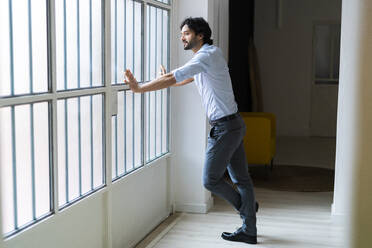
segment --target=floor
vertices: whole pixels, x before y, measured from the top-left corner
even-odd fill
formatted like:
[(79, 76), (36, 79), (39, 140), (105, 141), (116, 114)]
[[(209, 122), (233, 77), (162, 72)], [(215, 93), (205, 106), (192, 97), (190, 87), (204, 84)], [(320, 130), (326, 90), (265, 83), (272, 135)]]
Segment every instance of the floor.
[[(341, 220), (331, 215), (331, 206), (334, 192), (309, 193), (276, 191), (256, 188), (256, 197), (260, 204), (260, 209), (257, 215), (258, 245), (252, 247), (273, 248), (287, 248), (344, 247), (344, 229)], [(207, 214), (199, 214), (177, 213), (166, 220), (135, 248), (216, 248), (231, 247), (236, 248), (253, 246), (246, 244), (226, 241), (219, 237), (223, 231), (233, 231), (241, 225), (241, 221), (234, 209), (221, 199), (215, 198), (214, 208)], [(334, 168), (335, 150), (335, 138), (278, 137), (277, 142), (277, 154), (275, 160), (276, 164), (307, 166), (315, 166), (332, 169)]]
[[(299, 248), (332, 247), (343, 247), (343, 228), (339, 219), (332, 218), (331, 213), (332, 192), (312, 193), (283, 192), (260, 189), (256, 189), (256, 195), (257, 199), (260, 203), (260, 209), (257, 215), (258, 241), (260, 243), (254, 247), (270, 248), (293, 247)], [(163, 226), (159, 226), (150, 236), (137, 246), (137, 248), (196, 248), (200, 247), (205, 248), (215, 248), (232, 247), (236, 248), (253, 246), (246, 244), (226, 241), (219, 237), (222, 231), (233, 231), (241, 225), (241, 220), (233, 208), (224, 201), (215, 197), (215, 205), (211, 211), (207, 214), (177, 214), (168, 219), (168, 223), (163, 223)]]

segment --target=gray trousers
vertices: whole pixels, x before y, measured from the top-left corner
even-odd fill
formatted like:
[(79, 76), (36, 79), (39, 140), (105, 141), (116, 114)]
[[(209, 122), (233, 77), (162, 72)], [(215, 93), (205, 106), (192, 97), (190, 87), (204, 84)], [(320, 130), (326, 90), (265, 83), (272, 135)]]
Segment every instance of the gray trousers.
[[(208, 143), (203, 174), (203, 179), (204, 187), (216, 195), (224, 199), (238, 210), (243, 221), (242, 229), (247, 235), (257, 236), (256, 222), (255, 199), (253, 186), (251, 178), (249, 174), (243, 143), (243, 139), (246, 129), (243, 119), (239, 115), (237, 118), (212, 125), (208, 138)], [(227, 169), (232, 181), (237, 187), (237, 191), (228, 183), (224, 179), (224, 174)]]

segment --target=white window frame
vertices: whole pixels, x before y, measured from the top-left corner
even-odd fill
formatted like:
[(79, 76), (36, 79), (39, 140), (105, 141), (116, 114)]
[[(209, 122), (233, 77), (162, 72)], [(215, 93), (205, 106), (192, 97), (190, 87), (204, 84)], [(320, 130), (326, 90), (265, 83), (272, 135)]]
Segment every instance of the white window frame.
[[(68, 207), (94, 193), (110, 191), (113, 183), (112, 176), (112, 134), (111, 125), (113, 110), (115, 103), (113, 99), (118, 91), (124, 91), (129, 90), (128, 85), (121, 84), (117, 85), (112, 84), (111, 71), (111, 0), (101, 0), (102, 6), (103, 29), (102, 34), (104, 51), (103, 49), (104, 84), (98, 87), (88, 88), (74, 89), (62, 91), (57, 91), (56, 76), (56, 34), (55, 11), (55, 2), (59, 0), (47, 0), (48, 18), (48, 71), (50, 72), (48, 76), (48, 92), (37, 94), (10, 96), (0, 97), (0, 108), (42, 102), (46, 102), (50, 105), (49, 118), (51, 122), (49, 125), (51, 135), (52, 135), (50, 147), (51, 147), (50, 156), (51, 167), (50, 174), (50, 190), (51, 194), (50, 203), (50, 213), (42, 218), (36, 220), (21, 229), (15, 230), (3, 238), (9, 238), (34, 225), (44, 219), (54, 215), (58, 215), (62, 209), (59, 208), (58, 193), (58, 165), (57, 114), (57, 101), (61, 99), (102, 94), (104, 98), (103, 120), (104, 136), (103, 156), (104, 156), (103, 186), (71, 202), (63, 207)], [(149, 4), (169, 11), (168, 38), (168, 64), (170, 67), (171, 35), (172, 31), (173, 7), (171, 0), (169, 5), (155, 0), (132, 0), (138, 2), (143, 3), (142, 30), (142, 68), (142, 79), (145, 79), (145, 73), (147, 70), (147, 63), (146, 58), (147, 50), (145, 44), (147, 37), (146, 27), (147, 9), (147, 5)], [(168, 136), (168, 152), (157, 158), (167, 158), (170, 154), (170, 142), (169, 138), (170, 134), (170, 92), (168, 88), (168, 102), (167, 107), (168, 117)], [(142, 160), (145, 166), (146, 162), (145, 156), (147, 147), (145, 138), (144, 139)], [(147, 105), (142, 95), (142, 113), (145, 113)], [(145, 137), (144, 125), (142, 125), (142, 134)], [(148, 161), (147, 165), (153, 164), (153, 161)], [(146, 116), (143, 116), (142, 122), (145, 121)], [(0, 231), (3, 229), (1, 223)], [(125, 178), (120, 178), (120, 180), (125, 180)]]

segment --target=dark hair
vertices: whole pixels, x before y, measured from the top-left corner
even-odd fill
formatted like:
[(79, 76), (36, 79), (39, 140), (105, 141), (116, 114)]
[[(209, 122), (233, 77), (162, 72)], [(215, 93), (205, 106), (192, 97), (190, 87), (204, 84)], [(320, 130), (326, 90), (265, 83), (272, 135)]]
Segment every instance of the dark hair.
[(212, 31), (211, 30), (208, 23), (201, 17), (198, 17), (194, 18), (190, 17), (188, 18), (187, 18), (181, 23), (180, 28), (181, 30), (185, 24), (186, 25), (190, 28), (188, 29), (190, 29), (195, 32), (196, 35), (201, 34), (203, 35), (203, 43), (208, 43), (206, 44), (212, 45), (213, 44), (213, 40), (211, 38)]

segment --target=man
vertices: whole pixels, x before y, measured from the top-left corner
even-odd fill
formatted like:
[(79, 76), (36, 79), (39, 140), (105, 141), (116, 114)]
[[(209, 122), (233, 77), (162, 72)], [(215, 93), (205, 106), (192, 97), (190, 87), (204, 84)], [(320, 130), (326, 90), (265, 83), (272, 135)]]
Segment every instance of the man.
[[(183, 66), (174, 70), (170, 73), (165, 73), (165, 69), (161, 65), (161, 76), (148, 83), (139, 85), (129, 70), (125, 71), (125, 81), (133, 92), (142, 92), (158, 90), (172, 86), (184, 85), (195, 81), (204, 104), (210, 123), (212, 127), (208, 139), (208, 144), (203, 174), (203, 183), (207, 189), (226, 200), (238, 210), (243, 220), (243, 226), (233, 233), (224, 232), (221, 236), (225, 240), (245, 242), (252, 244), (257, 244), (256, 213), (258, 206), (255, 200), (252, 182), (248, 171), (243, 144), (243, 138), (245, 134), (245, 123), (237, 112), (238, 108), (234, 98), (228, 67), (220, 49), (212, 45), (211, 30), (207, 22), (202, 18), (186, 18), (181, 25), (181, 40), (184, 45), (184, 50), (192, 50), (194, 54), (193, 58)], [(223, 179), (226, 168), (238, 191)]]

